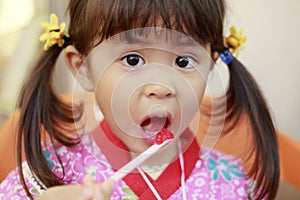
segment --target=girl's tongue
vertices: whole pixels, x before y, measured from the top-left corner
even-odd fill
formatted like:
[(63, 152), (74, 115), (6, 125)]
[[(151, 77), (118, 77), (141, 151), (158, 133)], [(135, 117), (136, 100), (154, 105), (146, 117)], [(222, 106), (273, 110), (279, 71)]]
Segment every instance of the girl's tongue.
[(169, 123), (167, 117), (150, 117), (141, 123), (142, 133), (142, 135), (147, 143), (152, 144), (156, 143), (155, 142), (155, 138), (156, 134), (160, 132), (162, 129), (166, 129), (168, 127)]

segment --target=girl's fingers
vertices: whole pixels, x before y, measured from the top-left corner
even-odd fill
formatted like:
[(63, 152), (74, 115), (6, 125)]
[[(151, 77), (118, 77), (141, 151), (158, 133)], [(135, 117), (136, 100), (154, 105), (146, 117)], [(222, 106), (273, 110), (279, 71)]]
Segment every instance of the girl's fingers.
[(83, 185), (90, 185), (95, 183), (95, 182), (92, 177), (92, 176), (88, 174), (84, 176), (83, 181)]
[(80, 197), (85, 200), (90, 200), (93, 196), (93, 190), (91, 188), (81, 187), (80, 190)]
[(84, 187), (77, 185), (70, 185), (66, 186), (58, 186), (50, 188), (41, 195), (34, 199), (41, 200), (49, 200), (54, 199), (58, 200), (73, 199), (84, 200), (88, 200), (92, 199), (93, 195), (93, 189), (88, 187)]
[(109, 179), (105, 181), (102, 183), (98, 183), (93, 180), (92, 176), (91, 176), (87, 174), (84, 178), (83, 181), (83, 188), (91, 189), (93, 191), (93, 195), (92, 200), (100, 200), (98, 199), (105, 200), (109, 200), (111, 196), (115, 183), (113, 180)]
[(100, 199), (109, 200), (112, 194), (112, 193), (115, 183), (113, 180), (109, 179), (105, 181), (99, 185), (100, 187), (99, 186), (100, 195)]
[(102, 183), (98, 184), (94, 184), (94, 193), (93, 200), (100, 200), (98, 199), (105, 200), (109, 200), (112, 194), (113, 189), (115, 184), (115, 182), (109, 179), (110, 180), (107, 180)]
[(99, 199), (104, 200), (108, 199), (107, 200), (110, 198), (107, 199), (102, 193), (101, 189), (101, 185), (97, 184), (95, 184), (94, 187), (94, 194), (92, 200), (101, 200)]
[(96, 183), (90, 175), (86, 175), (83, 180), (83, 185), (72, 185), (58, 186), (50, 188), (41, 195), (35, 199), (42, 200), (50, 200), (54, 199), (61, 200), (69, 199), (86, 200), (109, 200), (111, 196), (115, 182), (111, 180), (107, 180), (102, 183)]
[(108, 179), (106, 180), (101, 184), (101, 188), (105, 193), (109, 193), (111, 194), (113, 190), (115, 185), (115, 181), (111, 180), (112, 179)]

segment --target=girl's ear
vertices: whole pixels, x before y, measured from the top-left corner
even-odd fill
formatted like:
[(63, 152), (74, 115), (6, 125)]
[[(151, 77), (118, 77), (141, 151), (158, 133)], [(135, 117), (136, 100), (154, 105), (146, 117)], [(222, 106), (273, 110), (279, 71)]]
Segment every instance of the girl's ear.
[(74, 46), (70, 45), (66, 47), (65, 52), (65, 59), (68, 66), (70, 70), (76, 79), (81, 85), (82, 87), (88, 91), (93, 91), (94, 89), (94, 85), (93, 80), (89, 66), (85, 58), (84, 60), (83, 57), (77, 50)]
[(219, 56), (219, 53), (215, 51), (213, 54), (213, 58), (212, 58), (214, 62), (216, 62)]

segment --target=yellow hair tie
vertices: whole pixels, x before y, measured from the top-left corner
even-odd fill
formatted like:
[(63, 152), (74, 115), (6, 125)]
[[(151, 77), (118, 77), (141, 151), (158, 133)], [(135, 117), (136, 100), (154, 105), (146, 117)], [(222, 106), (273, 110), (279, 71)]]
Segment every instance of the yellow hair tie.
[(55, 13), (51, 13), (50, 16), (50, 22), (51, 23), (47, 22), (42, 23), (42, 29), (43, 27), (45, 31), (39, 38), (41, 42), (46, 42), (44, 46), (44, 50), (46, 51), (51, 47), (56, 44), (60, 47), (64, 47), (63, 46), (65, 43), (65, 37), (69, 38), (70, 37), (68, 33), (65, 29), (66, 27), (66, 23), (64, 22), (61, 23), (59, 27), (58, 18)]
[(229, 36), (224, 38), (224, 43), (225, 47), (229, 48), (231, 53), (235, 55), (236, 58), (239, 54), (239, 52), (245, 48), (245, 43), (247, 39), (247, 36), (245, 35), (243, 35), (244, 30), (242, 29), (239, 31), (237, 31), (235, 26), (232, 26), (230, 29), (230, 34)]

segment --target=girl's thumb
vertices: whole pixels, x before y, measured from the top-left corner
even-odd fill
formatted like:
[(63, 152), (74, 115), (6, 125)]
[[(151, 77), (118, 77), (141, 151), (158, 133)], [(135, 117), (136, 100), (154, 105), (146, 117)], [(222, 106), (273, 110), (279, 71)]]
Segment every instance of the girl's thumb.
[(115, 181), (111, 180), (112, 179), (109, 179), (105, 180), (102, 184), (102, 188), (104, 191), (108, 191), (108, 192), (113, 190), (113, 189), (115, 185)]
[(83, 181), (83, 185), (90, 185), (94, 183), (95, 183), (95, 182), (90, 174), (88, 174), (84, 176)]
[(115, 183), (116, 182), (110, 179), (108, 179), (106, 180), (102, 183), (100, 184), (101, 192), (101, 196), (102, 198), (100, 199), (110, 199), (111, 196), (114, 188)]

